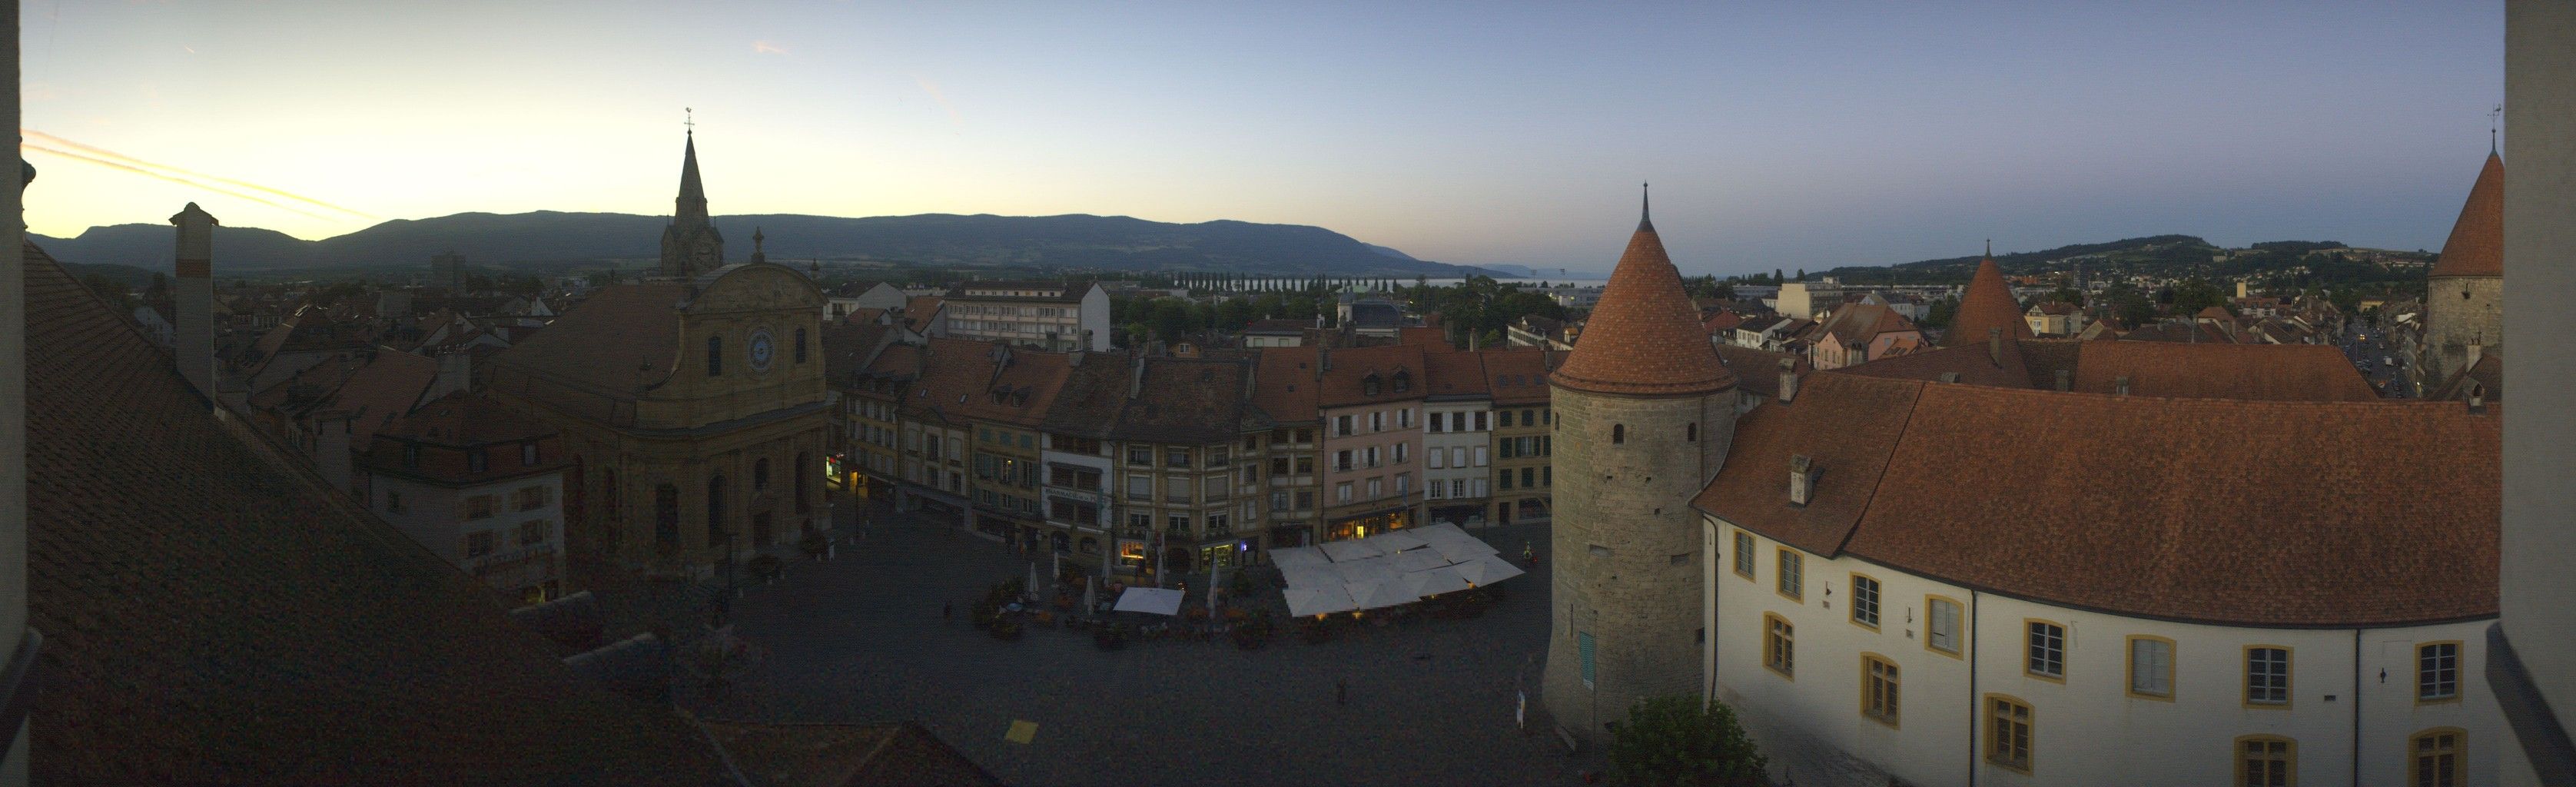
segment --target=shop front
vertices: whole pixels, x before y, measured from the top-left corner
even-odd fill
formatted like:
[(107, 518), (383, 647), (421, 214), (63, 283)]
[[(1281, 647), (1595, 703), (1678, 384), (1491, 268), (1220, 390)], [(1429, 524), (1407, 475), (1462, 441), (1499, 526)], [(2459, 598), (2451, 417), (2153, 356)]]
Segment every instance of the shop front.
[(1389, 510), (1332, 520), (1327, 524), (1325, 541), (1349, 540), (1402, 529), (1413, 525), (1410, 508), (1398, 508)]
[(1486, 526), (1487, 522), (1485, 507), (1481, 504), (1467, 504), (1469, 505), (1436, 506), (1429, 509), (1428, 515), (1432, 524), (1448, 523), (1463, 528), (1474, 528)]
[(1252, 564), (1255, 555), (1253, 542), (1247, 540), (1238, 540), (1203, 546), (1199, 548), (1198, 570), (1205, 571), (1220, 568), (1229, 569)]
[(1307, 545), (1310, 539), (1310, 531), (1304, 522), (1279, 525), (1272, 527), (1269, 533), (1269, 548), (1274, 549), (1289, 548)]

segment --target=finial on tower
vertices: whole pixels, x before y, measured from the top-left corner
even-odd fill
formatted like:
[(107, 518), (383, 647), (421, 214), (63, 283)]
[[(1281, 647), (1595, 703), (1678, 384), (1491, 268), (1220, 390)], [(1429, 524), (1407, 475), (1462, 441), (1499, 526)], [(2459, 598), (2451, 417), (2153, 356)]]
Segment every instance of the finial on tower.
[(1991, 239), (1985, 239), (1985, 250), (1984, 257), (1991, 258), (1992, 254)]
[(753, 237), (754, 249), (749, 261), (756, 263), (766, 262), (765, 253), (763, 246), (764, 236), (760, 228), (756, 225)]
[(1650, 183), (1641, 183), (1641, 219), (1638, 229), (1642, 231), (1652, 231), (1651, 216)]
[(2490, 133), (2491, 155), (2496, 155), (2498, 151), (2498, 132), (2500, 124), (2501, 105), (2497, 105), (2490, 113)]
[(694, 122), (693, 117), (693, 108), (684, 107), (684, 125), (687, 129), (686, 134), (693, 137)]

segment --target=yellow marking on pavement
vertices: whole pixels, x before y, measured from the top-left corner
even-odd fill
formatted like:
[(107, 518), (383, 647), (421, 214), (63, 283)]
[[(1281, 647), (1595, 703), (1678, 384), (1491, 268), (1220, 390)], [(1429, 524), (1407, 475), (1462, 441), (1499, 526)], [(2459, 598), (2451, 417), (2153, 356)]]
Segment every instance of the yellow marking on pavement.
[(1022, 720), (1014, 720), (1005, 736), (1006, 740), (1013, 743), (1025, 745), (1032, 742), (1039, 726), (1034, 722)]

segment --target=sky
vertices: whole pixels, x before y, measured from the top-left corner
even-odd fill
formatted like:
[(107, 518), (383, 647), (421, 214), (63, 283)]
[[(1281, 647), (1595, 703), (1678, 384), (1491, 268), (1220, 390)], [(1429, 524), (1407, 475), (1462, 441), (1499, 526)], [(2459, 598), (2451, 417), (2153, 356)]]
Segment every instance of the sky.
[(67, 237), (94, 225), (160, 221), (195, 200), (226, 223), (321, 239), (395, 219), (544, 210), (670, 214), (686, 118), (692, 116), (713, 213), (1121, 215), (1178, 223), (1221, 219), (1317, 225), (1433, 261), (1609, 269), (1634, 225), (1639, 184), (1653, 182), (1655, 223), (1679, 267), (1692, 275), (1877, 264), (1973, 254), (1988, 237), (2002, 253), (2163, 233), (2196, 234), (2226, 246), (2287, 238), (2438, 250), (2488, 148), (2489, 113), (2502, 99), (2501, 2), (1811, 3), (1122, 3), (592, 2), (196, 2), (27, 0), (21, 4), (25, 156), (42, 174), (25, 199), (32, 232)]

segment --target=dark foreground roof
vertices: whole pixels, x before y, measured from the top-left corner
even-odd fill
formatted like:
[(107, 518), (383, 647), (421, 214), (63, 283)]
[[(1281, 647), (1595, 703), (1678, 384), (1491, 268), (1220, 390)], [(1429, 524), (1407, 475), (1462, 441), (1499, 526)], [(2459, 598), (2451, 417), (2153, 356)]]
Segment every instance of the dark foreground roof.
[(29, 622), (47, 637), (32, 725), (34, 781), (61, 784), (720, 784), (724, 768), (703, 737), (673, 712), (609, 696), (580, 682), (535, 634), (512, 625), (487, 589), (378, 520), (348, 509), (317, 477), (279, 469), (213, 419), (207, 405), (145, 339), (35, 246), (26, 247)]

